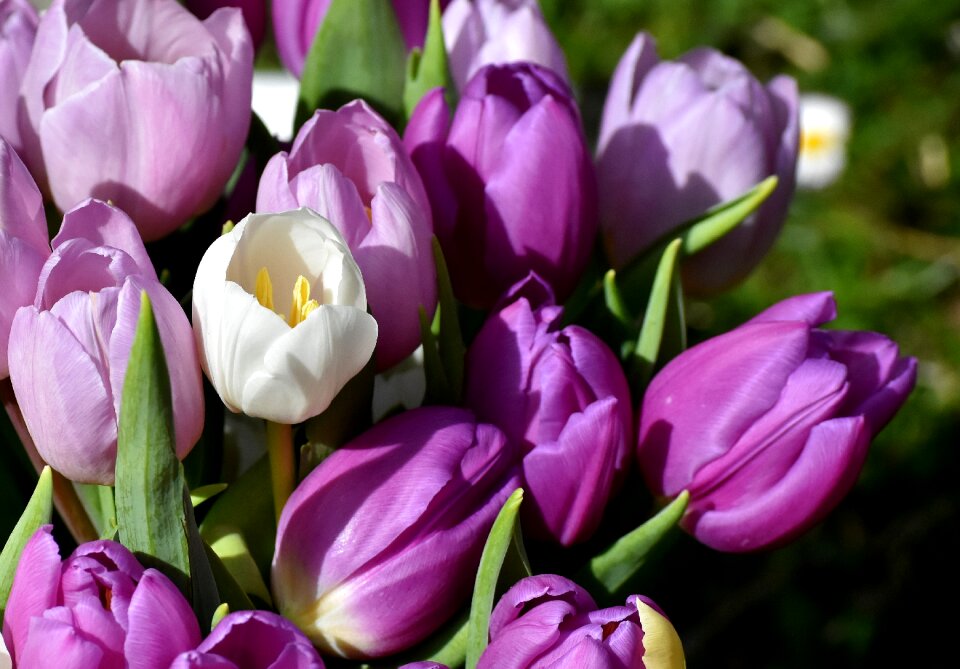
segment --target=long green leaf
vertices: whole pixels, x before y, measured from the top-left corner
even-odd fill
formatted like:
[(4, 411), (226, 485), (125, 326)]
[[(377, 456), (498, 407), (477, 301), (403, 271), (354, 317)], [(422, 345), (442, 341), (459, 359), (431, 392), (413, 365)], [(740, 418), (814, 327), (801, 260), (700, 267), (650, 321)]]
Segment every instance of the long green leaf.
[(438, 240), (433, 236), (432, 247), (437, 273), (440, 329), (438, 337), (438, 345), (441, 360), (449, 386), (450, 396), (446, 399), (449, 404), (459, 404), (462, 394), (465, 349), (457, 312), (457, 306), (447, 265)]
[(410, 54), (407, 65), (407, 74), (404, 92), (404, 106), (407, 120), (409, 119), (420, 100), (427, 92), (437, 87), (443, 87), (451, 110), (454, 105), (453, 94), (454, 88), (449, 68), (442, 30), (441, 12), (438, 0), (431, 0), (429, 21), (423, 49), (414, 49)]
[(682, 242), (680, 239), (676, 239), (668, 245), (660, 259), (647, 305), (642, 326), (635, 350), (635, 360), (640, 386), (644, 386), (651, 376), (659, 355), (667, 322), (668, 314), (678, 269), (677, 263)]
[(759, 207), (776, 188), (778, 181), (777, 176), (770, 176), (739, 197), (715, 206), (702, 215), (684, 225), (682, 234), (683, 244), (683, 255), (691, 255), (706, 248), (733, 230)]
[[(510, 547), (516, 545), (520, 535), (518, 527), (518, 515), (523, 496), (523, 490), (518, 488), (510, 495), (498, 515), (488, 536), (482, 555), (476, 578), (467, 627), (466, 650), (466, 669), (474, 669), (488, 643), (488, 628), (499, 581)], [(518, 548), (522, 562), (527, 562), (521, 544)], [(525, 568), (529, 575), (529, 564)]]
[(403, 109), (406, 49), (390, 0), (332, 0), (307, 57), (301, 78), (300, 99), (296, 124), (298, 128), (316, 109), (337, 107), (356, 98), (363, 98), (390, 120), (395, 121), (401, 118)]
[(0, 553), (0, 622), (10, 593), (17, 565), (22, 551), (27, 542), (40, 526), (51, 523), (53, 500), (52, 470), (46, 465), (41, 472), (35, 489), (19, 519)]

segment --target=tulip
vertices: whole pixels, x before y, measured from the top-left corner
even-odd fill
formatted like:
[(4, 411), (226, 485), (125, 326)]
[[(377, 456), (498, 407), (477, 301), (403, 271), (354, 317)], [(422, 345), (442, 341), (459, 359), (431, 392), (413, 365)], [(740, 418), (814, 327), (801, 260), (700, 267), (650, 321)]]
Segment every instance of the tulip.
[(240, 667), (252, 667), (256, 669), (324, 669), (324, 664), (307, 638), (292, 623), (269, 611), (240, 611), (228, 614), (196, 649), (180, 654), (167, 669), (236, 669)]
[(457, 610), (471, 590), (485, 539), (503, 503), (519, 483), (515, 472), (516, 450), (496, 427), (477, 423), (469, 411), (454, 408), (430, 407), (408, 411), (381, 422), (324, 460), (294, 491), (280, 516), (272, 572), (274, 599), (281, 614), (293, 621), (323, 651), (354, 658), (383, 656), (403, 650), (426, 638)]
[(381, 370), (391, 367), (410, 354), (420, 343), (419, 307), (432, 314), (436, 304), (436, 278), (431, 247), (432, 227), (429, 204), (421, 179), (395, 131), (363, 101), (355, 101), (335, 111), (319, 110), (299, 131), (290, 152), (280, 152), (269, 161), (261, 178), (257, 199), (258, 212), (286, 211), (303, 206), (309, 207), (331, 222), (342, 233), (362, 273), (372, 313), (383, 333), (377, 345), (377, 367)]
[(536, 667), (610, 669), (682, 669), (685, 665), (680, 641), (672, 625), (655, 604), (643, 596), (631, 595), (625, 605), (599, 609), (586, 591), (568, 579), (554, 575), (538, 575), (521, 580), (505, 593), (496, 606), (490, 618), (490, 642), (478, 662), (477, 669), (532, 669)]
[(82, 544), (63, 564), (49, 525), (39, 529), (26, 544), (17, 567), (3, 622), (3, 637), (16, 666), (21, 668), (56, 667), (63, 669), (106, 669), (116, 667), (135, 669), (166, 669), (179, 652), (196, 647), (200, 640), (200, 630), (189, 604), (177, 588), (159, 571), (143, 568), (126, 548), (112, 541), (98, 541)]
[[(306, 58), (328, 10), (332, 0), (273, 0), (273, 16), (274, 34), (280, 58), (285, 67), (299, 78), (302, 73)], [(407, 49), (411, 49), (423, 46), (428, 21), (430, 0), (391, 0)], [(440, 0), (441, 8), (446, 6), (449, 0)]]
[(604, 107), (597, 152), (601, 222), (607, 254), (615, 268), (623, 267), (666, 235), (718, 203), (736, 198), (770, 175), (778, 176), (778, 187), (757, 212), (719, 242), (684, 262), (684, 287), (699, 293), (716, 292), (745, 277), (769, 250), (781, 228), (794, 187), (798, 142), (797, 86), (793, 79), (779, 75), (764, 87), (739, 62), (710, 49), (695, 49), (673, 62), (660, 62), (651, 36), (641, 33), (635, 38), (616, 68)]
[(473, 75), (484, 65), (520, 62), (532, 62), (552, 70), (565, 81), (569, 80), (563, 52), (547, 25), (536, 0), (453, 0), (443, 14), (443, 31), (452, 76), (458, 90), (463, 90)]
[(560, 327), (562, 308), (553, 305), (541, 286), (530, 280), (521, 288), (517, 299), (489, 317), (467, 353), (465, 403), (475, 411), (479, 419), (499, 426), (509, 438), (522, 446), (524, 488), (529, 494), (523, 506), (525, 531), (568, 545), (589, 538), (598, 525), (608, 500), (628, 467), (631, 447), (632, 402), (624, 374), (616, 357), (598, 337), (578, 326)]
[(900, 356), (896, 344), (877, 332), (825, 331), (815, 327), (836, 318), (836, 305), (830, 292), (795, 297), (779, 303), (733, 331), (701, 343), (672, 360), (651, 382), (641, 408), (638, 457), (647, 482), (656, 495), (674, 496), (686, 488), (691, 496), (682, 526), (704, 544), (723, 551), (748, 551), (784, 544), (820, 521), (852, 487), (866, 456), (869, 443), (903, 403), (916, 381), (916, 359)]
[(533, 271), (547, 281), (560, 301), (569, 295), (585, 267), (597, 229), (595, 175), (580, 123), (580, 117), (567, 85), (556, 74), (529, 63), (483, 67), (466, 88), (451, 123), (441, 90), (430, 91), (416, 108), (403, 138), (425, 183), (432, 206), (435, 229), (446, 257), (457, 298), (471, 306), (489, 308), (514, 284)]
[(252, 72), (252, 46), (240, 10), (225, 7), (201, 22), (174, 0), (56, 0), (40, 19), (33, 53), (24, 75), (19, 126), (24, 135), (24, 160), (42, 187), (64, 212), (88, 196), (112, 201), (129, 214), (146, 240), (158, 239), (214, 204), (237, 163), (249, 128)]
[(28, 429), (42, 458), (70, 480), (112, 485), (116, 457), (118, 416), (127, 364), (138, 320), (141, 292), (145, 291), (152, 303), (170, 377), (177, 457), (183, 459), (200, 437), (204, 418), (202, 380), (189, 322), (177, 300), (160, 284), (134, 224), (121, 210), (91, 199), (66, 214), (59, 234), (53, 240), (53, 252), (41, 270), (34, 303), (17, 311), (10, 333), (9, 358), (11, 383)]
[(17, 111), (19, 100), (19, 91), (31, 52), (36, 33), (38, 18), (36, 10), (28, 0), (0, 0), (0, 138), (4, 138), (15, 147), (21, 148), (20, 133), (17, 122)]
[(186, 6), (194, 15), (201, 19), (205, 19), (218, 9), (225, 7), (235, 7), (241, 9), (245, 23), (250, 34), (253, 45), (256, 49), (263, 41), (266, 29), (267, 0), (186, 0)]
[(372, 355), (377, 339), (377, 322), (367, 313), (363, 280), (341, 234), (329, 222), (307, 208), (280, 214), (249, 215), (209, 247), (199, 264), (193, 290), (193, 324), (203, 369), (229, 410), (284, 424), (298, 423), (323, 411), (347, 381), (360, 371)]
[(0, 379), (8, 377), (8, 340), (13, 319), (17, 309), (32, 303), (43, 264), (50, 254), (48, 236), (42, 198), (34, 181), (16, 153), (4, 139), (0, 136), (0, 282), (5, 287), (0, 293)]

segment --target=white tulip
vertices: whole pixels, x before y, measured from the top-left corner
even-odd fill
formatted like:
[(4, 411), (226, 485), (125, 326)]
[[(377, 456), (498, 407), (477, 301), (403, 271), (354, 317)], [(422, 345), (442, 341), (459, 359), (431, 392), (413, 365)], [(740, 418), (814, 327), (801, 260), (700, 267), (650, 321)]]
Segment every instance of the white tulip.
[(362, 276), (343, 238), (333, 225), (308, 208), (277, 214), (251, 214), (211, 245), (199, 264), (193, 290), (193, 324), (204, 371), (229, 410), (285, 424), (297, 423), (324, 411), (345, 383), (361, 370), (374, 352), (378, 330), (376, 321), (368, 313)]

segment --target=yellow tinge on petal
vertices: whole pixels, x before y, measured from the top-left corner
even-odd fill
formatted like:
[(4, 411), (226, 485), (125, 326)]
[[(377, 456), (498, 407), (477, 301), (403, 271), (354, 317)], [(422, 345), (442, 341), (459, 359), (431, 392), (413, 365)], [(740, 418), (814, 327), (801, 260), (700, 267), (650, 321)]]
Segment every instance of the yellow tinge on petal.
[(672, 624), (653, 607), (638, 598), (636, 602), (643, 635), (642, 643), (644, 648), (643, 662), (645, 669), (685, 669), (685, 659), (680, 639)]
[(290, 326), (293, 327), (304, 321), (313, 310), (319, 307), (317, 300), (310, 298), (310, 284), (304, 276), (300, 275), (297, 279), (293, 291), (293, 299), (289, 319)]

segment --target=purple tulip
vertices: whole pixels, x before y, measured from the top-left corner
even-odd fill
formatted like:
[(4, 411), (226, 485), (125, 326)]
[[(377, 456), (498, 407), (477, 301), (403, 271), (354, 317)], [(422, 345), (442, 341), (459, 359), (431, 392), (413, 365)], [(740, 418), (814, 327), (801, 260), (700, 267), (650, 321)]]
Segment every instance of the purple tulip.
[[(285, 67), (297, 77), (301, 76), (306, 58), (328, 10), (332, 0), (273, 0), (273, 21), (275, 38), (280, 58)], [(428, 23), (430, 0), (391, 0), (407, 48), (411, 49), (423, 46)], [(451, 0), (440, 0), (441, 9)]]
[(653, 492), (670, 497), (688, 489), (691, 500), (681, 525), (703, 543), (718, 550), (740, 552), (781, 545), (808, 529), (833, 509), (852, 486), (865, 459), (870, 439), (879, 432), (903, 403), (916, 381), (916, 359), (899, 355), (898, 346), (884, 335), (870, 332), (820, 330), (816, 326), (836, 318), (836, 305), (830, 292), (798, 296), (779, 303), (738, 328), (693, 347), (673, 360), (652, 380), (643, 402), (639, 430), (639, 463)]
[(324, 669), (324, 664), (307, 638), (290, 622), (272, 612), (262, 611), (242, 611), (228, 614), (196, 649), (180, 654), (167, 669), (239, 669), (244, 666), (259, 669)]
[(493, 611), (490, 621), (490, 642), (479, 661), (476, 669), (531, 669), (541, 667), (560, 669), (643, 669), (647, 667), (659, 669), (680, 669), (685, 666), (681, 644), (673, 627), (656, 605), (646, 598), (635, 595), (628, 597), (626, 605), (599, 609), (586, 591), (568, 579), (554, 575), (538, 575), (521, 580), (503, 595)]
[(267, 0), (186, 0), (186, 5), (194, 15), (201, 19), (206, 19), (218, 9), (225, 7), (235, 7), (241, 9), (245, 23), (255, 49), (263, 42), (266, 28)]
[(53, 239), (53, 252), (41, 270), (34, 303), (17, 311), (10, 333), (9, 360), (11, 382), (27, 426), (43, 459), (66, 477), (76, 481), (108, 485), (113, 483), (117, 436), (117, 420), (128, 358), (137, 324), (142, 291), (146, 291), (151, 300), (170, 375), (177, 454), (182, 459), (199, 439), (204, 415), (200, 369), (191, 327), (177, 300), (160, 284), (133, 222), (121, 210), (91, 199), (66, 214), (59, 234)]
[(465, 402), (475, 411), (479, 419), (499, 426), (510, 439), (522, 445), (524, 488), (529, 492), (523, 508), (525, 529), (567, 545), (589, 538), (600, 522), (606, 503), (628, 466), (632, 441), (632, 403), (624, 374), (614, 354), (592, 332), (577, 326), (560, 327), (561, 308), (553, 304), (541, 285), (529, 280), (519, 291), (517, 299), (489, 317), (467, 353)]
[(321, 650), (352, 658), (384, 656), (404, 649), (426, 638), (456, 611), (470, 592), (485, 539), (503, 503), (519, 483), (514, 464), (518, 460), (516, 450), (496, 427), (477, 423), (470, 412), (453, 408), (431, 407), (407, 411), (377, 425), (323, 461), (294, 491), (280, 517), (272, 573), (273, 593), (280, 612), (295, 623)]
[(189, 604), (177, 588), (159, 571), (143, 568), (126, 548), (112, 541), (96, 541), (81, 545), (63, 564), (49, 525), (37, 531), (25, 546), (16, 571), (3, 621), (3, 636), (16, 668), (53, 667), (64, 669), (167, 669), (178, 653), (197, 646), (200, 641), (200, 630)]
[(693, 50), (675, 61), (659, 61), (653, 38), (641, 32), (627, 50), (614, 73), (604, 109), (597, 152), (601, 221), (608, 256), (615, 268), (621, 268), (664, 236), (718, 203), (738, 197), (769, 175), (777, 175), (780, 184), (759, 210), (724, 239), (684, 262), (684, 287), (699, 293), (714, 293), (745, 277), (769, 250), (781, 228), (794, 187), (798, 140), (798, 98), (796, 81), (781, 75), (763, 87), (739, 62), (708, 48)]
[(354, 101), (336, 111), (320, 110), (300, 129), (290, 152), (280, 152), (269, 161), (261, 178), (257, 199), (258, 212), (282, 212), (306, 206), (318, 212), (342, 233), (362, 273), (371, 311), (381, 330), (376, 352), (378, 369), (390, 368), (411, 353), (420, 343), (419, 307), (432, 315), (437, 301), (435, 268), (431, 247), (432, 227), (429, 203), (422, 182), (397, 133), (363, 101)]
[(451, 123), (441, 90), (430, 91), (416, 108), (403, 138), (424, 180), (433, 210), (435, 228), (447, 259), (457, 297), (471, 306), (490, 307), (515, 283), (534, 271), (549, 283), (560, 301), (569, 295), (585, 267), (597, 228), (595, 175), (580, 123), (580, 117), (567, 85), (552, 72), (528, 63), (481, 68), (467, 86)]
[(28, 0), (0, 0), (0, 137), (5, 139), (17, 148), (21, 149), (20, 134), (17, 122), (17, 111), (19, 100), (19, 90), (30, 56), (36, 34), (38, 19), (36, 10)]
[(146, 241), (160, 238), (214, 204), (235, 167), (247, 135), (250, 118), (253, 49), (239, 9), (221, 8), (202, 23), (174, 0), (55, 0), (40, 20), (34, 49), (23, 80), (20, 125), (24, 143), (22, 156), (41, 186), (64, 212), (89, 196), (112, 201), (129, 213)]
[(443, 13), (443, 29), (452, 77), (458, 89), (463, 90), (472, 76), (484, 65), (520, 62), (532, 62), (552, 70), (567, 82), (568, 76), (564, 54), (545, 21), (537, 0), (453, 0)]
[(422, 661), (403, 665), (398, 669), (449, 669), (447, 666), (439, 663), (428, 661)]
[(8, 340), (14, 316), (18, 309), (33, 302), (42, 265), (50, 254), (47, 227), (41, 194), (26, 168), (16, 153), (4, 139), (0, 136), (0, 282), (4, 287), (0, 294), (0, 379), (9, 377), (8, 360)]

